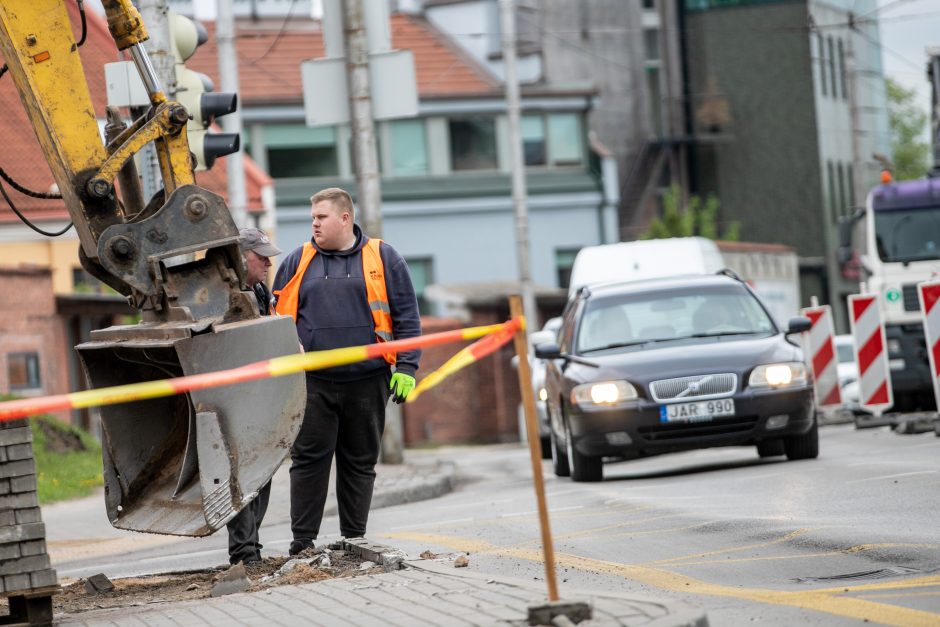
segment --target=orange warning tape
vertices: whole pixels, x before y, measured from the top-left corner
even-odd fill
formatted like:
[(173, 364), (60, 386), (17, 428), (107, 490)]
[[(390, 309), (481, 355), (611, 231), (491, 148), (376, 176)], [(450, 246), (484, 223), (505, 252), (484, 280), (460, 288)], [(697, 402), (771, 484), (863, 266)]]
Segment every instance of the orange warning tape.
[(525, 323), (517, 318), (505, 323), (473, 327), (368, 345), (342, 348), (278, 357), (226, 370), (154, 381), (136, 383), (58, 395), (0, 402), (0, 422), (47, 412), (84, 408), (164, 397), (196, 390), (332, 367), (380, 357), (387, 353), (394, 353), (465, 340), (471, 340), (513, 328), (512, 334)]

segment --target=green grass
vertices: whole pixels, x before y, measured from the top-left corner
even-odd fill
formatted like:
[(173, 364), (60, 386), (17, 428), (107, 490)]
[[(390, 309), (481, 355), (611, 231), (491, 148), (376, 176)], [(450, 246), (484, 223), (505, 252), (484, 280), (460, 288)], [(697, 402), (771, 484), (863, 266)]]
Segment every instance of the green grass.
[[(37, 416), (29, 419), (33, 434), (33, 449), (36, 466), (39, 504), (46, 504), (86, 496), (103, 484), (102, 473), (102, 460), (100, 444), (88, 433), (47, 416)], [(47, 436), (47, 432), (57, 433), (58, 437), (52, 437), (58, 441), (69, 441), (65, 451), (62, 446), (56, 447)]]

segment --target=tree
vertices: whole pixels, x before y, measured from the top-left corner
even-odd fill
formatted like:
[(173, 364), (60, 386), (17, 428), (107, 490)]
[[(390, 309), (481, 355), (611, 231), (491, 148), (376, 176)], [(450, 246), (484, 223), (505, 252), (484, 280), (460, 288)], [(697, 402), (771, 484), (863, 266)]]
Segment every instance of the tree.
[(691, 195), (686, 206), (681, 206), (681, 194), (678, 186), (673, 184), (663, 196), (663, 215), (652, 222), (648, 230), (640, 236), (640, 239), (699, 236), (711, 239), (738, 240), (740, 236), (740, 224), (736, 221), (726, 224), (720, 234), (718, 216), (720, 202), (714, 194), (709, 194), (704, 201), (697, 195)]
[(895, 168), (894, 176), (896, 180), (905, 180), (921, 178), (925, 175), (929, 167), (929, 144), (923, 140), (928, 118), (927, 114), (915, 103), (916, 93), (914, 89), (906, 89), (888, 77), (886, 82), (893, 157)]

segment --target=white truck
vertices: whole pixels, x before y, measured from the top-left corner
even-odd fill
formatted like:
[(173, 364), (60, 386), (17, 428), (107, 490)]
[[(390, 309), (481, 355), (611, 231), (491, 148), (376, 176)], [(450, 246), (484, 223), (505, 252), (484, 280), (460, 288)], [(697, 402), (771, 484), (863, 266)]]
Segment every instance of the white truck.
[(940, 178), (928, 178), (912, 181), (894, 182), (887, 178), (870, 192), (864, 209), (840, 225), (840, 261), (847, 263), (853, 259), (852, 233), (855, 222), (863, 220), (864, 234), (856, 240), (861, 243), (861, 265), (868, 291), (879, 295), (886, 334), (887, 346), (896, 411), (932, 410), (935, 406), (916, 284), (940, 276)]
[(784, 325), (790, 317), (797, 315), (800, 305), (799, 278), (797, 255), (792, 248), (778, 244), (714, 241), (700, 237), (685, 237), (634, 241), (585, 247), (577, 255), (572, 268), (569, 286), (569, 297), (584, 285), (615, 281), (638, 280), (686, 274), (714, 273), (724, 268), (732, 269), (757, 292), (775, 319)]

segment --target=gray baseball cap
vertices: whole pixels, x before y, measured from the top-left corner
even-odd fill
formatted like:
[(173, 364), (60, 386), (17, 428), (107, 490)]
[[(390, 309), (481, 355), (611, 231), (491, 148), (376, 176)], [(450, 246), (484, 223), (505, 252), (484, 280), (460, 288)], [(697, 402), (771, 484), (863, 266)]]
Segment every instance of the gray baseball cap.
[(265, 257), (272, 257), (282, 254), (282, 251), (273, 244), (264, 232), (256, 228), (244, 228), (239, 230), (241, 242), (240, 243), (241, 249), (246, 252), (250, 250), (254, 251), (259, 255)]

